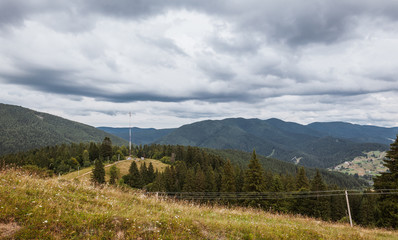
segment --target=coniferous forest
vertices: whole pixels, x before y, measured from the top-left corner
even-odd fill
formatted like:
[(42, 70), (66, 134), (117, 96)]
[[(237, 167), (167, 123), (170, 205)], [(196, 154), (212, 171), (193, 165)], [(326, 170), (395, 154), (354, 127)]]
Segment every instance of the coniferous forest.
[[(139, 166), (133, 160), (128, 173), (117, 182), (111, 179), (111, 183), (116, 184), (127, 185), (134, 188), (143, 189), (147, 192), (156, 192), (179, 199), (198, 201), (199, 202), (258, 207), (268, 211), (299, 214), (332, 221), (347, 221), (347, 212), (346, 201), (343, 190), (347, 187), (338, 184), (326, 183), (320, 170), (315, 170), (314, 176), (310, 177), (307, 172), (314, 170), (296, 166), (295, 172), (276, 173), (265, 167), (260, 162), (254, 149), (246, 165), (233, 163), (228, 159), (220, 156), (209, 150), (193, 147), (162, 145), (133, 146), (132, 152), (133, 156), (157, 159), (169, 165), (163, 172), (155, 171), (152, 164)], [(128, 149), (124, 146), (114, 146), (107, 136), (102, 143), (96, 143), (64, 144), (3, 156), (1, 160), (2, 165), (33, 166), (51, 171), (56, 174), (62, 174), (95, 164), (92, 179), (98, 183), (105, 183), (103, 167), (103, 162), (115, 162), (128, 156)], [(383, 195), (362, 186), (362, 191), (351, 191), (349, 198), (353, 220), (357, 224), (368, 226), (396, 227), (397, 223), (395, 202), (397, 195), (387, 194)], [(387, 156), (386, 165), (391, 171), (383, 174), (375, 180), (375, 190), (396, 189), (396, 182), (397, 140), (392, 146)], [(359, 189), (358, 185), (351, 188)], [(350, 178), (345, 175), (348, 182)]]

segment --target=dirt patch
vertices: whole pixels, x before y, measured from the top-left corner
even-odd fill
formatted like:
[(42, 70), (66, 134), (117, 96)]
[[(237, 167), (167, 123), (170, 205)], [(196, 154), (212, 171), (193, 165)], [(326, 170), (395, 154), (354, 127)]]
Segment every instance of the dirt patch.
[(10, 222), (12, 223), (3, 224), (5, 223), (0, 223), (0, 238), (11, 237), (22, 227), (15, 222)]

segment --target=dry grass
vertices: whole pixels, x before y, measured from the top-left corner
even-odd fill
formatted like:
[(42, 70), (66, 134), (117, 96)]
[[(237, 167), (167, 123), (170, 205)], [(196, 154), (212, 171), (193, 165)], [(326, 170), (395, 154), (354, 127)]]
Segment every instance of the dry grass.
[(43, 179), (35, 178), (14, 170), (0, 172), (0, 223), (7, 224), (16, 224), (21, 227), (7, 238), (26, 239), (168, 239), (351, 239), (398, 239), (398, 232), (389, 231), (380, 229), (368, 229), (357, 227), (351, 228), (347, 225), (330, 223), (289, 215), (277, 215), (250, 208), (225, 208), (220, 206), (200, 205), (187, 202), (179, 202), (168, 199), (159, 199), (145, 195), (141, 192), (129, 189), (120, 189), (111, 186), (95, 187), (86, 181), (71, 181), (59, 179)]
[[(156, 172), (157, 169), (159, 172), (163, 172), (165, 168), (170, 165), (168, 165), (163, 163), (158, 160), (152, 159), (148, 159), (142, 160), (137, 158), (136, 160), (133, 159), (129, 160), (124, 160), (110, 164), (106, 164), (105, 167), (106, 176), (106, 181), (109, 181), (110, 176), (109, 172), (112, 165), (116, 165), (120, 170), (120, 176), (122, 176), (128, 174), (129, 168), (133, 160), (134, 161), (136, 161), (139, 168), (140, 168), (143, 163), (145, 162), (147, 166), (148, 167), (150, 163), (152, 163)], [(74, 179), (85, 180), (89, 180), (91, 176), (91, 172), (93, 168), (93, 166), (78, 170), (80, 171), (75, 171), (65, 175), (61, 176), (62, 179), (70, 180)]]

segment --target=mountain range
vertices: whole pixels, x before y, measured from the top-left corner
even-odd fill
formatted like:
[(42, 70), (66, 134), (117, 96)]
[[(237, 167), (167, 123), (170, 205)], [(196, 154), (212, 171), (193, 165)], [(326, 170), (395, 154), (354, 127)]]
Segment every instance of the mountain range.
[[(367, 152), (376, 150), (383, 151), (387, 150), (398, 132), (398, 128), (389, 128), (354, 124), (343, 122), (318, 122), (305, 125), (292, 122), (286, 122), (279, 119), (273, 118), (267, 120), (235, 118), (220, 120), (208, 120), (185, 125), (175, 129), (160, 130), (152, 129), (135, 129), (136, 135), (133, 134), (133, 143), (151, 143), (177, 145), (186, 145), (218, 149), (235, 149), (249, 152), (255, 149), (259, 154), (306, 166), (325, 168), (334, 166), (342, 162), (350, 160)], [(128, 129), (124, 128), (124, 135), (118, 134), (115, 128), (111, 133), (121, 137), (127, 137)], [(141, 137), (146, 136), (145, 141)], [(107, 132), (106, 128), (101, 128)], [(151, 140), (149, 136), (154, 136)]]
[(107, 136), (111, 138), (113, 144), (120, 145), (128, 143), (123, 139), (105, 132), (94, 127), (83, 124), (52, 115), (17, 106), (4, 104), (0, 104), (0, 155), (33, 149), (45, 146), (57, 145), (57, 144), (77, 142), (101, 142)]
[[(258, 154), (310, 167), (328, 168), (362, 155), (366, 152), (375, 150), (384, 151), (389, 148), (388, 144), (392, 142), (398, 132), (398, 128), (388, 128), (373, 126), (366, 126), (340, 122), (313, 123), (306, 125), (291, 122), (287, 122), (274, 118), (266, 120), (254, 119), (232, 118), (221, 120), (208, 120), (185, 125), (174, 129), (132, 128), (132, 139), (134, 144), (149, 144), (186, 145), (217, 149), (232, 149), (250, 152), (255, 148)], [(0, 155), (46, 146), (74, 142), (102, 141), (105, 136), (109, 136), (115, 145), (128, 144), (128, 128), (116, 128), (102, 127), (98, 129), (93, 127), (48, 114), (13, 105), (0, 104)]]

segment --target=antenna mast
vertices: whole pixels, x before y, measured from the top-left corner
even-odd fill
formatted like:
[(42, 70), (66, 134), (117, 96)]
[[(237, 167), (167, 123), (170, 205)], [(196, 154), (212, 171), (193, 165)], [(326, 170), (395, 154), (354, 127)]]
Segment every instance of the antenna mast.
[(129, 155), (131, 158), (131, 112), (129, 112)]

